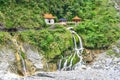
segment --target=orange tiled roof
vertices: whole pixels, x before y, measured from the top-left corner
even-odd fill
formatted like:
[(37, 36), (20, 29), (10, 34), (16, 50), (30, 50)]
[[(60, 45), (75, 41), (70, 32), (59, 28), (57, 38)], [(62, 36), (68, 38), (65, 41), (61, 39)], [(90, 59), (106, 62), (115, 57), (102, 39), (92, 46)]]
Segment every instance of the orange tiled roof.
[(44, 14), (44, 18), (56, 18), (51, 14)]
[(79, 20), (81, 19), (77, 16), (76, 16), (72, 19), (75, 20)]

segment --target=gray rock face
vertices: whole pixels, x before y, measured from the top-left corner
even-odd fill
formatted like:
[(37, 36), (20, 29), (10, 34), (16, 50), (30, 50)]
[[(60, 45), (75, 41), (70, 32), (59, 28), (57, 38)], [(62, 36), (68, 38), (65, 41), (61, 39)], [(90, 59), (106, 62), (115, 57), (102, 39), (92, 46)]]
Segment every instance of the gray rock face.
[(120, 41), (119, 39), (115, 45), (112, 45), (112, 53), (115, 53), (113, 54), (120, 57)]
[(13, 76), (12, 77), (13, 74), (9, 72), (9, 66), (10, 66), (12, 62), (14, 62), (15, 59), (14, 52), (12, 49), (8, 49), (8, 47), (2, 47), (0, 50), (0, 80), (9, 80), (10, 78), (15, 77), (16, 79), (15, 75)]
[(35, 74), (35, 75), (17, 79), (18, 80), (120, 80), (120, 58), (118, 58), (111, 56), (106, 55), (106, 53), (101, 53), (103, 54), (99, 54), (99, 55), (95, 62), (91, 65), (87, 65), (86, 67), (84, 66), (86, 68), (81, 67), (81, 69), (79, 69), (71, 71), (65, 71), (49, 72), (40, 72)]
[[(15, 58), (15, 50), (9, 47), (5, 46), (3, 47), (1, 47), (0, 50), (0, 80), (15, 80), (19, 79), (19, 76), (13, 72), (15, 72), (15, 69), (12, 69), (14, 71), (11, 72), (11, 68), (14, 68), (13, 62), (14, 63), (16, 59)], [(26, 45), (25, 47), (26, 49), (25, 50), (27, 57), (37, 69), (42, 69), (43, 67), (42, 62), (41, 58), (42, 60), (42, 58), (37, 51), (38, 50), (34, 50), (30, 47), (28, 46), (30, 45)]]
[(2, 47), (0, 50), (0, 60), (5, 61), (14, 61), (15, 60), (14, 51), (11, 49), (9, 48), (8, 50), (8, 47)]
[(9, 63), (13, 62), (15, 59), (15, 57), (13, 53), (13, 50), (9, 49), (8, 51), (7, 47), (4, 47), (0, 49), (0, 70), (6, 71), (8, 68), (10, 64)]
[(40, 55), (38, 51), (32, 48), (33, 47), (27, 44), (24, 45), (25, 52), (27, 56), (27, 57), (33, 64), (37, 69), (43, 69), (42, 59), (42, 55)]
[[(19, 76), (14, 74), (9, 71), (9, 66), (11, 65), (10, 63), (15, 60), (15, 58), (13, 54), (15, 52), (11, 49), (9, 49), (5, 47), (3, 48), (1, 48), (0, 53), (0, 80), (119, 80), (120, 78), (120, 58), (114, 57), (115, 56), (110, 56), (106, 55), (106, 53), (99, 54), (94, 63), (90, 65), (84, 66), (76, 70), (70, 71), (65, 71), (49, 72), (39, 72), (32, 76), (27, 76), (23, 78), (19, 78)], [(42, 68), (41, 59), (41, 58), (38, 53), (37, 51), (33, 50), (29, 47), (26, 47), (25, 51), (26, 51), (27, 56), (33, 63), (34, 64), (39, 68)], [(40, 61), (40, 65), (39, 63)]]
[(120, 54), (120, 50), (117, 46), (113, 45), (115, 46), (112, 46), (112, 49), (115, 53)]
[[(114, 57), (115, 56), (110, 56), (106, 55), (106, 53), (99, 54), (94, 63), (90, 65), (80, 67), (79, 69), (72, 71), (65, 71), (49, 72), (39, 72), (32, 76), (27, 76), (23, 78), (19, 78), (19, 76), (10, 72), (9, 70), (9, 66), (10, 67), (12, 62), (14, 62), (15, 58), (14, 54), (14, 50), (7, 47), (2, 47), (0, 50), (0, 80), (119, 80), (120, 78), (120, 58)], [(33, 63), (36, 68), (40, 69), (44, 68), (43, 67), (41, 60), (42, 58), (36, 50), (31, 47), (27, 45), (24, 45), (24, 49), (28, 59)]]
[(109, 56), (104, 53), (102, 54), (100, 54), (100, 55), (94, 63), (93, 62), (92, 68), (94, 69), (98, 68), (96, 69), (109, 70), (107, 71), (112, 70), (116, 70), (120, 71), (120, 67), (119, 69), (120, 65), (119, 66), (120, 61), (120, 58), (115, 57), (113, 56)]

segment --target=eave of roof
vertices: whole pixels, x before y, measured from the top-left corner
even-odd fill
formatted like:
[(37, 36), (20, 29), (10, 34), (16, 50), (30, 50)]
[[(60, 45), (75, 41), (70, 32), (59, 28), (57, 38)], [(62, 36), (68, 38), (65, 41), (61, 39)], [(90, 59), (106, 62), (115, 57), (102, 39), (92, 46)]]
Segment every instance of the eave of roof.
[(81, 19), (77, 16), (76, 16), (71, 20), (79, 20)]
[(44, 18), (51, 19), (55, 18), (56, 17), (51, 14), (44, 14)]

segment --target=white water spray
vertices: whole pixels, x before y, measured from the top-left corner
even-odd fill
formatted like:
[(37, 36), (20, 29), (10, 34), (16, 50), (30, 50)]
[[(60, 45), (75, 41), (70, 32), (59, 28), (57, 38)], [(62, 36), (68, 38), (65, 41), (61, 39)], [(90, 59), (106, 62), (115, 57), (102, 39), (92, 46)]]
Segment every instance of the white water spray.
[[(83, 64), (83, 57), (82, 56), (83, 49), (85, 49), (83, 48), (82, 41), (81, 37), (75, 31), (71, 30), (73, 27), (70, 27), (66, 29), (70, 30), (71, 33), (73, 37), (73, 42), (74, 42), (74, 54), (73, 55), (71, 54), (71, 56), (69, 57), (69, 59), (68, 58), (66, 58), (64, 64), (63, 64), (63, 68), (61, 70), (67, 70), (67, 69), (70, 69), (70, 70), (74, 68), (75, 69), (77, 67), (81, 66)], [(79, 60), (75, 65), (73, 65), (73, 60), (77, 54), (77, 57), (80, 59)], [(78, 38), (79, 41), (78, 42), (79, 42), (79, 45), (77, 45), (76, 37)], [(70, 63), (68, 63), (68, 61), (70, 59)], [(59, 64), (61, 68), (61, 62)], [(69, 65), (68, 64), (69, 64)], [(68, 65), (68, 66), (67, 65)], [(59, 68), (60, 69), (60, 68)]]

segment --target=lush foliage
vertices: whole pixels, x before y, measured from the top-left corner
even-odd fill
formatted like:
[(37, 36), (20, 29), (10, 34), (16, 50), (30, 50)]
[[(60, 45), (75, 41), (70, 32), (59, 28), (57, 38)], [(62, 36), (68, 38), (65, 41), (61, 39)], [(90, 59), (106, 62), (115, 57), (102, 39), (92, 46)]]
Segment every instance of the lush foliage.
[(72, 41), (70, 40), (72, 40), (70, 32), (62, 28), (58, 29), (60, 28), (58, 28), (54, 30), (47, 30), (49, 29), (34, 31), (36, 30), (31, 30), (25, 31), (18, 33), (21, 38), (21, 40), (28, 43), (38, 47), (41, 49), (39, 50), (43, 52), (43, 54), (45, 54), (47, 58), (53, 58), (58, 55), (59, 55), (66, 49), (72, 45)]
[[(0, 23), (4, 24), (7, 28), (16, 27), (32, 28), (39, 27), (46, 27), (44, 26), (44, 22), (43, 15), (46, 13), (51, 13), (58, 18), (56, 19), (63, 17), (68, 18), (66, 19), (71, 20), (74, 16), (78, 15), (82, 20), (82, 21), (87, 19), (91, 19), (97, 15), (103, 14), (105, 15), (109, 13), (111, 14), (115, 13), (113, 12), (113, 6), (110, 4), (106, 5), (107, 2), (108, 4), (109, 0), (58, 0), (60, 1), (54, 0), (21, 0), (0, 0)], [(107, 11), (105, 10), (109, 10), (109, 11), (105, 12)], [(112, 11), (111, 12), (110, 10), (112, 9)], [(107, 20), (107, 15), (106, 18)], [(104, 6), (105, 4), (106, 6)]]
[(4, 24), (6, 28), (14, 28), (18, 27), (29, 28), (34, 28), (43, 26), (44, 24), (42, 17), (42, 10), (44, 9), (39, 8), (37, 2), (35, 1), (30, 1), (30, 2), (27, 0), (0, 0), (0, 23)]
[(76, 30), (82, 37), (84, 41), (84, 46), (88, 48), (105, 48), (107, 47), (114, 42), (120, 38), (119, 33), (120, 35), (120, 30), (118, 26), (117, 25), (119, 21), (119, 18), (115, 9), (112, 5), (114, 3), (109, 2), (108, 4), (107, 0), (104, 0), (104, 3), (102, 0), (101, 3), (97, 6), (96, 7), (94, 3), (93, 5), (95, 6), (93, 11), (92, 8), (94, 7), (88, 7), (86, 4), (86, 9), (90, 8), (89, 9), (91, 10), (87, 11), (89, 14), (88, 13), (89, 17), (85, 17), (83, 18), (87, 18), (79, 24), (76, 28)]
[(6, 43), (6, 42), (9, 38), (8, 37), (9, 33), (5, 32), (0, 32), (0, 44), (2, 44)]
[[(36, 46), (40, 48), (44, 53), (51, 55), (57, 55), (61, 53), (61, 52), (65, 50), (70, 46), (71, 42), (69, 42), (71, 39), (69, 32), (67, 32), (64, 28), (60, 27), (56, 29), (46, 29), (47, 27), (44, 22), (43, 15), (46, 13), (51, 13), (58, 18), (56, 18), (56, 21), (62, 17), (69, 19), (67, 20), (71, 20), (74, 16), (78, 15), (81, 19), (81, 22), (75, 29), (79, 35), (81, 35), (83, 39), (84, 46), (90, 48), (100, 48), (107, 47), (112, 43), (118, 39), (119, 39), (120, 29), (118, 29), (117, 25), (119, 21), (119, 18), (116, 11), (114, 7), (113, 8), (114, 4), (110, 1), (112, 0), (0, 0), (0, 26), (3, 25), (7, 28), (27, 28), (32, 29), (37, 28), (41, 28), (44, 30), (31, 30), (20, 32), (19, 33), (21, 37), (21, 39), (25, 42), (27, 42)], [(4, 37), (7, 36), (7, 33), (1, 32), (0, 35), (0, 43), (4, 42), (4, 39), (8, 39)], [(50, 53), (52, 53), (52, 54), (48, 54)]]

